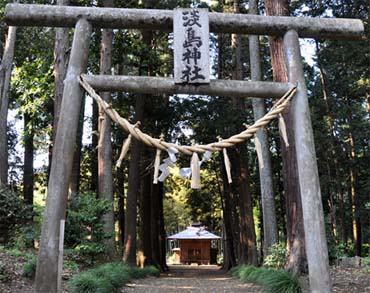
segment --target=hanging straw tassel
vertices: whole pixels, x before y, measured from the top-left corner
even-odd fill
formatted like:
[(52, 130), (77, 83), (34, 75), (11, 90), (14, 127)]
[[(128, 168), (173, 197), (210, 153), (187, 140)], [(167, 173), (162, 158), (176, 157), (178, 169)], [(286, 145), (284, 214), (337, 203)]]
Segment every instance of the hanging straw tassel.
[(262, 147), (260, 142), (257, 136), (255, 136), (254, 141), (258, 159), (260, 169), (263, 169), (264, 167), (264, 163), (262, 153)]
[(286, 147), (289, 147), (288, 136), (287, 137), (286, 125), (283, 117), (280, 113), (279, 116), (279, 130), (282, 137), (285, 143)]
[(194, 189), (200, 189), (200, 167), (198, 154), (195, 152), (194, 151), (192, 156), (191, 163), (191, 170), (192, 174), (191, 179), (191, 188)]
[(227, 152), (226, 148), (223, 149), (224, 163), (227, 175), (229, 185), (230, 184), (232, 183), (231, 169), (231, 165)]
[(158, 184), (158, 178), (159, 172), (160, 160), (161, 150), (159, 149), (156, 150), (156, 155), (154, 165), (154, 173), (153, 184)]
[(116, 164), (116, 165), (118, 168), (121, 167), (122, 162), (126, 155), (128, 151), (129, 147), (131, 143), (131, 134), (129, 134), (122, 147), (121, 153), (119, 158)]

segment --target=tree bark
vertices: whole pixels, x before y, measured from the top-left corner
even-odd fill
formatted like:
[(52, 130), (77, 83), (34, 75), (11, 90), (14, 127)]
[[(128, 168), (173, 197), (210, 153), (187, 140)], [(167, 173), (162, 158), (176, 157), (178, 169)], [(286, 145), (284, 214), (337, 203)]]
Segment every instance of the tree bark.
[[(249, 178), (248, 161), (245, 159), (246, 155), (246, 143), (241, 143), (236, 146), (235, 166), (236, 166), (237, 181), (239, 197), (239, 235), (238, 264), (249, 264), (256, 265), (258, 264), (257, 255), (255, 229), (254, 225), (252, 199), (249, 187)], [(232, 77), (233, 80), (243, 80), (243, 73), (241, 55), (241, 36), (238, 34), (232, 34), (232, 40), (231, 44), (233, 53), (232, 58), (232, 66), (233, 64)], [(243, 98), (234, 98), (233, 101), (235, 111), (238, 112), (240, 117), (244, 116), (246, 111), (244, 100)], [(240, 13), (239, 0), (234, 0), (234, 13)]]
[(160, 190), (162, 183), (158, 182), (158, 184), (154, 184), (152, 185), (151, 200), (151, 226), (152, 224), (151, 232), (151, 236), (152, 254), (153, 264), (160, 268), (160, 262), (161, 264), (160, 257), (161, 252), (160, 254), (159, 233), (160, 235), (159, 228), (159, 216), (160, 218), (159, 211)]
[(16, 32), (17, 28), (10, 26), (8, 30), (2, 61), (0, 67), (0, 187), (7, 186), (8, 182), (7, 178), (8, 176), (8, 155), (7, 126), (8, 108), (9, 100), (10, 82), (12, 66), (14, 54), (16, 37)]
[[(257, 131), (256, 135), (261, 145), (262, 158), (263, 162), (259, 164), (259, 170), (261, 193), (262, 214), (263, 220), (263, 254), (264, 256), (268, 255), (270, 247), (278, 242), (277, 222), (276, 217), (275, 202), (273, 189), (272, 170), (268, 139), (266, 130), (262, 129)], [(251, 35), (249, 38), (250, 64), (251, 70), (251, 80), (255, 81), (259, 81), (262, 79), (260, 55), (259, 36)], [(265, 103), (261, 99), (253, 98), (252, 101), (254, 118), (255, 122), (266, 114)], [(258, 14), (258, 0), (250, 0), (249, 5), (249, 13), (256, 15)]]
[(224, 262), (223, 267), (226, 271), (237, 265), (236, 259), (234, 243), (234, 238), (232, 224), (232, 208), (230, 204), (231, 202), (231, 197), (229, 196), (230, 192), (228, 189), (226, 176), (222, 176), (223, 178), (223, 191), (222, 189), (223, 197), (223, 217), (226, 237)]
[[(285, 121), (287, 134), (289, 143), (289, 147), (286, 146), (282, 137), (280, 140), (283, 163), (283, 178), (286, 201), (287, 237), (288, 261), (287, 259), (286, 268), (295, 274), (302, 274), (307, 271), (307, 263), (305, 249), (305, 238), (303, 226), (303, 216), (299, 183), (295, 144), (294, 139), (293, 120), (291, 111), (292, 107), (288, 106), (283, 112), (282, 115)], [(269, 40), (273, 71), (274, 81), (287, 82), (288, 78), (284, 57), (282, 37), (270, 37)], [(267, 15), (289, 15), (289, 2), (286, 0), (277, 0), (279, 1), (266, 0), (265, 3)]]
[[(141, 158), (142, 144), (134, 138), (131, 145), (131, 151), (129, 167), (128, 185), (128, 189), (126, 202), (125, 225), (125, 239), (124, 256), (123, 258), (125, 262), (131, 265), (136, 265), (136, 231), (137, 205), (137, 201), (139, 192), (140, 184), (140, 164)], [(143, 96), (139, 96), (136, 100), (134, 121), (142, 121), (144, 117), (144, 105), (145, 101)]]
[(241, 256), (239, 260), (239, 264), (249, 264), (257, 266), (258, 262), (255, 228), (254, 224), (253, 211), (252, 196), (250, 190), (250, 177), (248, 168), (247, 159), (239, 158), (239, 162), (240, 164), (239, 169), (240, 171), (238, 181), (240, 193), (240, 215), (241, 223), (240, 232), (242, 243), (242, 247), (244, 246)]
[(349, 147), (348, 157), (351, 162), (349, 169), (349, 191), (351, 202), (352, 226), (353, 240), (355, 244), (355, 250), (356, 256), (361, 256), (362, 248), (361, 223), (360, 219), (358, 203), (358, 197), (356, 188), (357, 170), (352, 166), (355, 166), (356, 155), (355, 142), (355, 138), (353, 133), (352, 118), (352, 114), (351, 107), (349, 104), (349, 99), (347, 95), (344, 98), (349, 110), (348, 119), (349, 131), (348, 135)]
[(159, 234), (160, 258), (160, 262), (161, 270), (163, 271), (167, 271), (168, 267), (166, 263), (166, 242), (167, 242), (164, 219), (164, 210), (163, 205), (164, 195), (164, 191), (163, 184), (161, 184), (160, 186), (160, 190), (159, 197), (160, 195), (159, 208)]
[(84, 118), (85, 108), (86, 96), (84, 95), (81, 102), (81, 107), (79, 123), (77, 131), (77, 135), (76, 140), (74, 151), (73, 162), (72, 168), (71, 179), (69, 186), (69, 195), (71, 196), (75, 195), (79, 193), (80, 182), (81, 174), (80, 176), (81, 156), (82, 146), (83, 132)]
[(30, 205), (33, 205), (33, 196), (34, 186), (33, 182), (34, 176), (33, 162), (34, 156), (33, 158), (34, 147), (33, 143), (34, 133), (32, 125), (32, 118), (28, 113), (24, 113), (24, 127), (25, 131), (24, 140), (24, 168), (23, 183), (24, 187), (23, 194), (25, 202)]
[(121, 168), (117, 168), (117, 188), (116, 192), (118, 199), (118, 223), (119, 237), (119, 241), (121, 248), (124, 246), (124, 216), (125, 218), (124, 199), (124, 172)]
[(151, 230), (153, 225), (151, 215), (151, 200), (152, 194), (151, 196), (152, 187), (151, 189), (152, 181), (152, 175), (149, 171), (144, 177), (142, 181), (142, 189), (140, 199), (140, 238), (139, 236), (140, 242), (140, 250), (145, 258), (144, 265), (150, 265), (153, 263), (152, 256), (152, 243)]
[[(98, 156), (98, 190), (99, 198), (107, 200), (110, 204), (110, 209), (102, 216), (103, 224), (103, 230), (106, 237), (104, 241), (106, 251), (106, 255), (109, 260), (113, 260), (117, 258), (117, 254), (115, 246), (114, 214), (113, 182), (112, 167), (112, 153), (111, 130), (111, 119), (107, 116), (102, 108), (99, 108), (99, 133)], [(104, 74), (106, 75), (111, 73), (112, 59), (113, 29), (103, 29), (102, 34), (102, 39), (100, 55), (100, 74)], [(107, 103), (111, 103), (112, 99), (110, 93), (104, 92), (100, 95)], [(114, 6), (113, 0), (104, 0), (103, 4), (105, 8)]]
[[(99, 115), (99, 111), (98, 106), (96, 102), (93, 102), (92, 117), (92, 135), (91, 148), (92, 158), (97, 158), (98, 156), (98, 149), (97, 151), (98, 146), (99, 134), (98, 136)], [(91, 171), (91, 177), (90, 188), (91, 190), (96, 192), (96, 197), (99, 198), (98, 187), (98, 161), (95, 159), (91, 159), (90, 165)]]

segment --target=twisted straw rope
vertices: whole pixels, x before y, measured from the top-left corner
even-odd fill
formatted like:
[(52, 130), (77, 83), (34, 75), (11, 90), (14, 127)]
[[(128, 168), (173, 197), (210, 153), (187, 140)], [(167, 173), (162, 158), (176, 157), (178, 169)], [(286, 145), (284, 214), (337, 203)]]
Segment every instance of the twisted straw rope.
[(81, 85), (88, 93), (102, 108), (110, 118), (121, 126), (124, 130), (132, 135), (136, 139), (149, 146), (165, 151), (171, 147), (176, 149), (180, 152), (187, 155), (192, 155), (194, 152), (199, 153), (203, 153), (206, 151), (219, 151), (221, 150), (242, 142), (254, 136), (257, 131), (267, 125), (272, 120), (278, 117), (281, 112), (285, 109), (296, 92), (296, 87), (293, 87), (280, 98), (266, 115), (259, 119), (245, 130), (238, 134), (222, 140), (205, 145), (194, 145), (190, 146), (184, 145), (179, 145), (167, 142), (161, 139), (154, 138), (147, 134), (142, 132), (137, 126), (132, 124), (127, 120), (119, 115), (112, 107), (112, 106), (102, 99), (88, 83), (80, 75), (79, 82)]

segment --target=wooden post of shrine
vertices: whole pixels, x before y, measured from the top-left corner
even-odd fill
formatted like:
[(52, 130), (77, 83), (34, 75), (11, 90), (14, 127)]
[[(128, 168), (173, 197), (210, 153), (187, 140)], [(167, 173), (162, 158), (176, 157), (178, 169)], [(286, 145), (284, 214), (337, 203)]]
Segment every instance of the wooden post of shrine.
[(88, 51), (91, 36), (92, 28), (91, 24), (83, 18), (76, 23), (70, 59), (66, 76), (60, 115), (53, 153), (53, 159), (48, 186), (45, 212), (44, 213), (37, 267), (36, 274), (36, 292), (48, 292), (52, 293), (57, 292), (58, 274), (58, 265), (60, 230), (60, 221), (65, 218), (66, 207), (68, 194), (68, 189), (72, 167), (73, 155), (73, 150), (75, 143), (83, 91), (79, 84), (78, 77), (85, 72), (87, 67)]
[(328, 253), (323, 210), (318, 170), (310, 112), (307, 95), (307, 91), (301, 58), (299, 39), (298, 35), (296, 31), (290, 30), (284, 36), (284, 52), (288, 73), (289, 82), (297, 83), (297, 93), (292, 101), (293, 123), (299, 179), (301, 194), (307, 258), (309, 271), (310, 291), (314, 293), (327, 293), (331, 292), (331, 284), (329, 272), (329, 268)]

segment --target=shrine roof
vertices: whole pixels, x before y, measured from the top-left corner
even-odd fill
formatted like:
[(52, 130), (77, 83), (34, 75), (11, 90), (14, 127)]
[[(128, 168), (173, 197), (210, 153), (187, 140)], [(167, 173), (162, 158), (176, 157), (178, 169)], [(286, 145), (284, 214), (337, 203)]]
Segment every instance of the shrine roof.
[(206, 230), (202, 227), (193, 227), (191, 226), (186, 229), (176, 234), (170, 236), (167, 238), (172, 240), (179, 239), (183, 239), (200, 240), (204, 239), (213, 240), (221, 239), (221, 237), (214, 234)]

